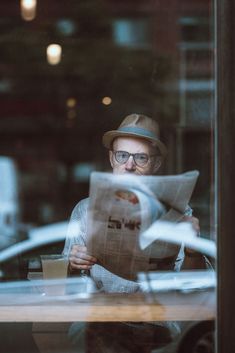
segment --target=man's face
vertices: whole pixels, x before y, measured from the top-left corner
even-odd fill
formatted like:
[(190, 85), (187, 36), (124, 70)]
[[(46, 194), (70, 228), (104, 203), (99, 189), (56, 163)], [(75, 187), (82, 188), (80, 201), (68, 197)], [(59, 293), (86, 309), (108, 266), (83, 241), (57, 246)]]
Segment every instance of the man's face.
[[(156, 170), (160, 167), (161, 161), (161, 157), (156, 156), (157, 152), (155, 148), (147, 141), (143, 139), (139, 138), (127, 137), (119, 137), (114, 140), (113, 145), (113, 150), (109, 152), (110, 162), (113, 169), (113, 173), (116, 174), (132, 173), (138, 175), (150, 175), (155, 174)], [(119, 151), (126, 152), (132, 154), (140, 154), (135, 157), (136, 159), (136, 163), (133, 155), (130, 155), (126, 162), (118, 162), (115, 157), (115, 152)], [(125, 160), (125, 153), (120, 153), (121, 159)], [(147, 163), (145, 163), (145, 159), (147, 156)]]

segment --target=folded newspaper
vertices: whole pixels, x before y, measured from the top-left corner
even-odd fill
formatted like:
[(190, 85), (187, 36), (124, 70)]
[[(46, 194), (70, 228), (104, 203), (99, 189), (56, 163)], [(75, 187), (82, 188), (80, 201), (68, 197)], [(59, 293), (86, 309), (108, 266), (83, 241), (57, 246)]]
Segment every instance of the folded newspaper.
[(174, 264), (180, 248), (180, 244), (174, 243), (170, 243), (161, 239), (152, 240), (150, 244), (144, 248), (140, 246), (140, 240), (141, 236), (153, 223), (158, 221), (171, 222), (175, 226), (178, 221), (182, 218), (187, 208), (199, 174), (199, 171), (191, 171), (179, 175), (161, 176), (138, 176), (129, 174), (117, 175), (108, 173), (92, 172), (90, 180), (90, 199), (88, 211), (88, 221), (87, 246), (88, 252), (98, 259), (98, 263), (113, 273), (121, 277), (132, 279), (136, 278), (137, 273), (141, 271), (148, 271), (154, 268), (159, 264), (159, 269), (162, 269), (161, 264)]

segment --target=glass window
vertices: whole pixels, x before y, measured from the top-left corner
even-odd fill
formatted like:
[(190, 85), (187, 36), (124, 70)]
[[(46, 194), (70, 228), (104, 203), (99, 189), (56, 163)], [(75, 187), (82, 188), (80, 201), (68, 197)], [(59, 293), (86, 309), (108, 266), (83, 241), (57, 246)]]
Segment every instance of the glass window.
[[(148, 352), (166, 345), (171, 352), (197, 352), (203, 343), (210, 352), (214, 352), (215, 292), (215, 258), (214, 131), (215, 74), (214, 69), (214, 2), (193, 0), (166, 1), (112, 0), (52, 1), (22, 0), (18, 2), (1, 1), (0, 8), (0, 272), (0, 294), (3, 319), (1, 339), (6, 341), (6, 353), (10, 352), (20, 345), (29, 345), (29, 352), (43, 351), (40, 334), (47, 335), (48, 348), (52, 342), (68, 352), (79, 346), (80, 333), (87, 332), (91, 351), (95, 352), (98, 336), (103, 338), (104, 346), (112, 347), (107, 329), (114, 338), (113, 351), (143, 351), (142, 343), (147, 341)], [(120, 131), (102, 141), (103, 134), (117, 129), (125, 117), (132, 114), (150, 117), (160, 128), (160, 133), (146, 120), (138, 126), (124, 126), (126, 140), (120, 140)], [(63, 251), (67, 259), (56, 259), (58, 267), (68, 269), (65, 280), (52, 277), (45, 285), (42, 272), (53, 263), (41, 256), (60, 255)], [(16, 342), (9, 342), (7, 338), (15, 329)], [(105, 219), (107, 226), (104, 231), (96, 225)], [(48, 332), (41, 326), (39, 322), (48, 322)], [(22, 328), (26, 338), (22, 342), (19, 333)], [(163, 342), (156, 341), (160, 331)], [(145, 175), (136, 181), (136, 173)], [(46, 284), (50, 287), (52, 296), (45, 289)], [(62, 311), (54, 313), (59, 303)], [(117, 160), (117, 150), (123, 159)], [(61, 284), (66, 290), (61, 293)], [(13, 320), (19, 323), (12, 327)]]

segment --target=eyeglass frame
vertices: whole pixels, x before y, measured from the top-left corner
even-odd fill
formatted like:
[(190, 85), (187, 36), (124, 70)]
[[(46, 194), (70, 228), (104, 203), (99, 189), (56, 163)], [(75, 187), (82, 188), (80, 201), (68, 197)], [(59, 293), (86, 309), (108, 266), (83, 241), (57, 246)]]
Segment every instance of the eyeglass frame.
[[(161, 158), (161, 155), (157, 154), (152, 155), (148, 155), (148, 154), (144, 152), (134, 153), (129, 153), (128, 151), (124, 151), (120, 150), (116, 151), (112, 150), (113, 154), (114, 154), (115, 160), (118, 164), (123, 165), (128, 162), (129, 159), (132, 155), (133, 159), (133, 160), (136, 166), (141, 167), (145, 167), (148, 163), (150, 159), (156, 156), (159, 156), (157, 157)], [(123, 152), (128, 154), (128, 157), (126, 161), (122, 163), (118, 161), (115, 154), (119, 152)], [(137, 155), (143, 155), (147, 156), (147, 160), (145, 164), (143, 165), (138, 165), (140, 164), (136, 163), (135, 156)]]

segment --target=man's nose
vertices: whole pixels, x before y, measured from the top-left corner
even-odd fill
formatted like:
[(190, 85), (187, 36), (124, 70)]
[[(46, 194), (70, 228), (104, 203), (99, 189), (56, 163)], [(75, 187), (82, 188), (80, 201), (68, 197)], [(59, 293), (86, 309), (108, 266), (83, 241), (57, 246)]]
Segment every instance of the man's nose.
[(133, 156), (130, 156), (125, 165), (125, 169), (129, 171), (134, 170), (136, 170), (136, 165), (134, 161)]

